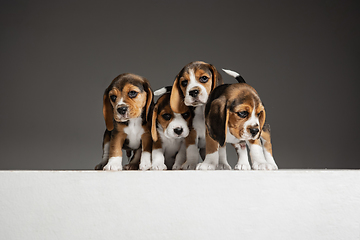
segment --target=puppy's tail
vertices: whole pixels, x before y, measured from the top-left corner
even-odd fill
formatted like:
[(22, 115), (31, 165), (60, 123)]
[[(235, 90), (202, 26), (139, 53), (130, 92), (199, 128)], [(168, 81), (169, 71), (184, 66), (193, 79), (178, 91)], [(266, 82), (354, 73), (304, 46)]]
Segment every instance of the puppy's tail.
[(155, 91), (154, 90), (154, 95), (157, 96), (158, 96), (162, 95), (166, 93), (170, 93), (172, 89), (172, 86), (168, 86), (161, 88)]
[(242, 76), (238, 73), (234, 71), (230, 70), (222, 69), (224, 72), (233, 77), (240, 83), (246, 83)]

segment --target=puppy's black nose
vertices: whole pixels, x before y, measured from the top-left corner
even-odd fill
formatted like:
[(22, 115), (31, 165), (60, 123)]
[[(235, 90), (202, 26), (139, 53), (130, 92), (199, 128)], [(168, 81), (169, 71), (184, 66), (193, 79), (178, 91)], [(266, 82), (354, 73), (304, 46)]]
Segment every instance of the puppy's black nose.
[(183, 128), (177, 127), (179, 128), (175, 128), (174, 131), (177, 135), (179, 135), (183, 132)]
[(259, 131), (259, 129), (257, 128), (252, 128), (251, 130), (250, 128), (250, 133), (251, 133), (253, 137), (257, 135)]
[(117, 110), (119, 114), (124, 115), (127, 111), (128, 107), (126, 106), (122, 106), (117, 109)]
[(190, 97), (191, 96), (194, 97), (198, 96), (199, 92), (199, 90), (193, 90), (189, 92)]

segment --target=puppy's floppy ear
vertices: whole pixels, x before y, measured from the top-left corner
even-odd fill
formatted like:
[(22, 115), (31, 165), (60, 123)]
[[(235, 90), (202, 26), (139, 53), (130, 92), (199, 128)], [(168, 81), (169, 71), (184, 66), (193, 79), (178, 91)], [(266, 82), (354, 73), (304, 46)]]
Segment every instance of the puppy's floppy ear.
[(223, 84), (223, 80), (221, 75), (213, 65), (209, 64), (210, 71), (212, 72), (213, 78), (212, 86), (211, 90), (213, 90), (218, 86)]
[(113, 108), (111, 103), (110, 102), (109, 94), (109, 90), (107, 89), (104, 94), (103, 99), (103, 113), (107, 130), (110, 131), (112, 131), (114, 127), (113, 120), (114, 117), (113, 112)]
[(173, 111), (173, 112), (177, 113), (184, 112), (185, 109), (186, 111), (186, 107), (184, 103), (184, 95), (180, 87), (179, 79), (179, 75), (181, 74), (178, 74), (175, 79), (174, 83), (172, 87), (170, 98), (170, 106)]
[(221, 97), (211, 102), (210, 110), (207, 114), (206, 112), (205, 121), (210, 137), (212, 138), (216, 141), (222, 146), (225, 144), (227, 131), (228, 119), (229, 115), (229, 111), (225, 97)]
[(152, 114), (152, 120), (151, 133), (153, 141), (156, 142), (158, 139), (157, 129), (156, 126), (157, 122), (158, 108), (156, 105), (155, 107)]
[(150, 111), (152, 110), (153, 106), (153, 92), (150, 86), (150, 85), (149, 81), (145, 79), (144, 82), (143, 86), (145, 91), (146, 91), (147, 95), (146, 105), (145, 108), (146, 114), (145, 116), (146, 120), (149, 120), (150, 116)]

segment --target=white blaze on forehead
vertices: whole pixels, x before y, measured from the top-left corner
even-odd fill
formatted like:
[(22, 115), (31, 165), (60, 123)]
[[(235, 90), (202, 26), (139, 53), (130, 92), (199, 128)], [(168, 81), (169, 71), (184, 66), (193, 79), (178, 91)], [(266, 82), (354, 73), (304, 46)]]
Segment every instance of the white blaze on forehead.
[(174, 113), (174, 120), (172, 121), (177, 121), (182, 123), (186, 123), (184, 119), (180, 113)]
[(248, 126), (254, 126), (259, 125), (259, 119), (256, 113), (256, 109), (255, 102), (253, 102), (253, 107), (250, 118), (246, 121), (245, 125)]
[(194, 81), (195, 83), (196, 79), (195, 74), (193, 69), (190, 69), (189, 73), (190, 79), (190, 81)]
[(171, 129), (177, 128), (179, 127), (184, 129), (185, 128), (187, 127), (187, 123), (184, 119), (180, 113), (174, 113), (174, 117), (172, 121), (169, 124), (168, 128), (173, 128)]
[(118, 103), (118, 105), (125, 104), (124, 100), (122, 99), (124, 98), (121, 98)]
[(201, 85), (199, 84), (200, 83), (196, 81), (196, 79), (195, 74), (193, 69), (190, 69), (189, 72), (189, 78), (190, 78), (187, 89), (187, 91), (188, 93), (190, 89), (191, 90), (193, 87)]
[(116, 107), (123, 105), (127, 105), (124, 101), (124, 99), (122, 98), (116, 103)]

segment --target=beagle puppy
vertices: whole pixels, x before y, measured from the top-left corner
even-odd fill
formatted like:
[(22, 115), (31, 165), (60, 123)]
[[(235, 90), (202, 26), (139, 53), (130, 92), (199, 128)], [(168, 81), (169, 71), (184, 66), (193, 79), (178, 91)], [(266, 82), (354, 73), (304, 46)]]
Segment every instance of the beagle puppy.
[(272, 154), (272, 149), (270, 133), (270, 126), (265, 123), (266, 113), (264, 106), (258, 94), (255, 89), (248, 85), (238, 73), (228, 70), (223, 70), (230, 75), (235, 77), (239, 83), (233, 84), (224, 84), (214, 89), (210, 95), (205, 110), (205, 121), (208, 133), (206, 141), (206, 158), (203, 163), (198, 164), (197, 169), (202, 170), (214, 170), (219, 163), (219, 146), (224, 146), (226, 142), (234, 145), (238, 154), (238, 162), (234, 169), (240, 170), (250, 169), (247, 157), (246, 142), (249, 147), (251, 160), (253, 169), (258, 170), (275, 170), (277, 167)]
[(196, 61), (190, 63), (183, 67), (183, 68), (176, 77), (172, 87), (170, 102), (171, 109), (176, 113), (184, 112), (184, 107), (186, 106), (194, 108), (194, 114), (192, 126), (189, 135), (185, 140), (186, 146), (186, 162), (182, 165), (181, 169), (195, 169), (199, 159), (199, 151), (202, 159), (205, 159), (206, 136), (204, 110), (209, 95), (212, 90), (223, 83), (222, 77), (213, 65), (200, 61)]
[(151, 114), (153, 107), (153, 94), (148, 80), (140, 76), (130, 73), (126, 73), (120, 75), (114, 79), (105, 91), (103, 98), (103, 113), (106, 125), (103, 141), (103, 151), (102, 162), (94, 168), (98, 170), (122, 170), (122, 149), (127, 150), (128, 158), (132, 151), (133, 155), (129, 164), (125, 166), (125, 169), (133, 169), (148, 170), (151, 166), (151, 159), (152, 141), (150, 129), (151, 129)]
[(178, 170), (185, 161), (185, 138), (189, 134), (192, 123), (193, 113), (191, 108), (185, 106), (182, 108), (183, 112), (177, 113), (173, 112), (170, 106), (170, 92), (169, 92), (162, 95), (157, 101), (154, 107), (152, 118), (152, 126), (151, 130), (153, 142), (152, 157), (152, 170), (165, 170), (169, 169)]

